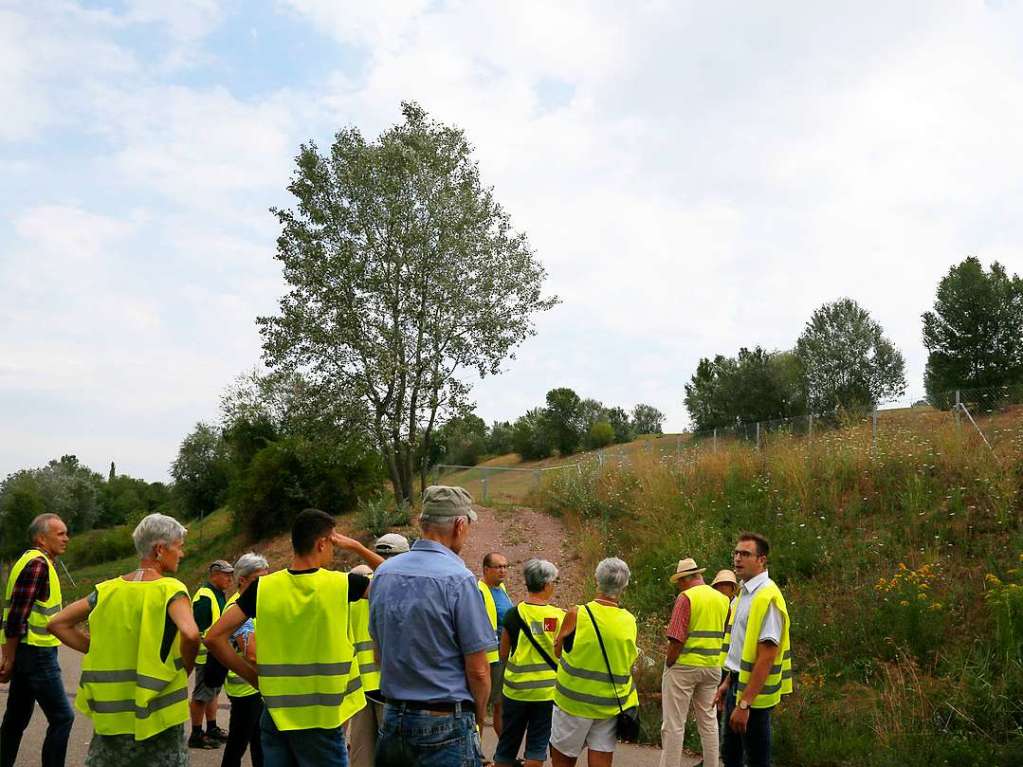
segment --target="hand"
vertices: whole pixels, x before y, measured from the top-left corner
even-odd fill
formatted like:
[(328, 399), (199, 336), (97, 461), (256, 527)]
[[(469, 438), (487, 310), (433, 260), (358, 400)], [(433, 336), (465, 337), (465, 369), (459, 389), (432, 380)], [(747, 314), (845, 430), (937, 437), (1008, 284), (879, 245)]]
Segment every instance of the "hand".
[(14, 665), (14, 653), (9, 654), (5, 653), (2, 660), (0, 663), (0, 683), (8, 683), (13, 675)]
[(742, 709), (736, 706), (731, 715), (729, 722), (730, 727), (736, 734), (744, 734), (746, 733), (749, 716), (749, 709)]
[(357, 540), (334, 531), (331, 535), (331, 542), (336, 546), (343, 549), (350, 550), (360, 545)]
[(725, 699), (727, 695), (728, 687), (727, 681), (719, 685), (717, 689), (713, 700), (713, 704), (719, 712), (724, 709)]

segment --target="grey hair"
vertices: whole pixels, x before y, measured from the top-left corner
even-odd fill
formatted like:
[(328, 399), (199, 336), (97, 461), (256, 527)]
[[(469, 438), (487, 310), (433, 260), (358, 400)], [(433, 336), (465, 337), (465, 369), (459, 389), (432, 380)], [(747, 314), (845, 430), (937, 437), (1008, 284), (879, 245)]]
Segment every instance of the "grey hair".
[(631, 573), (627, 563), (616, 557), (604, 558), (596, 567), (595, 575), (598, 591), (610, 597), (618, 597), (628, 585)]
[(251, 552), (247, 552), (239, 557), (234, 566), (235, 576), (239, 579), (250, 575), (260, 570), (269, 569), (268, 562), (264, 556)]
[(155, 547), (160, 544), (166, 545), (182, 540), (187, 532), (187, 529), (172, 517), (158, 513), (153, 513), (143, 518), (132, 533), (132, 538), (137, 552), (140, 558), (144, 558), (150, 555)]
[[(429, 530), (437, 534), (446, 535), (450, 534), (453, 530), (456, 520), (460, 517), (454, 516), (431, 516), (424, 514), (420, 516), (419, 523), (421, 528), (424, 532)], [(463, 518), (468, 518), (467, 515)]]
[(532, 558), (526, 562), (523, 568), (523, 574), (527, 591), (533, 593), (537, 593), (541, 591), (558, 577), (558, 569), (553, 563), (542, 559)]
[(34, 545), (38, 537), (47, 533), (48, 531), (49, 522), (55, 519), (60, 520), (60, 515), (53, 513), (44, 513), (35, 517), (30, 524), (28, 530), (29, 541)]

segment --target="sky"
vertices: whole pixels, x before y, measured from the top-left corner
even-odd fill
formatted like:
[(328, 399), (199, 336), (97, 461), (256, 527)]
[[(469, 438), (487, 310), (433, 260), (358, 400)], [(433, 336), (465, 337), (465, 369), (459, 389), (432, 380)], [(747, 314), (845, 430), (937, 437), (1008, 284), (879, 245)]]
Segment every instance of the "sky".
[(274, 253), (278, 227), (268, 208), (292, 204), (286, 188), (300, 143), (312, 140), (327, 148), (338, 129), (355, 125), (369, 138), (400, 120), (400, 101), (417, 100), (433, 117), (465, 129), (486, 182), (549, 270), (548, 291), (562, 297), (499, 375), (473, 384), (478, 414), (487, 420), (514, 419), (560, 385), (612, 405), (654, 404), (666, 414), (666, 432), (687, 425), (682, 390), (701, 357), (748, 347), (791, 348), (814, 308), (847, 295), (866, 307), (907, 358), (907, 402), (923, 396), (921, 320), (944, 273), (969, 254), (1023, 271), (1023, 4), (1015, 2), (489, 2), (294, 0), (135, 0), (100, 2), (0, 2), (0, 424), (0, 477), (72, 452), (93, 468), (164, 481), (181, 440), (198, 421), (217, 418), (219, 396), (235, 377), (261, 363), (256, 315), (272, 313), (285, 286)]

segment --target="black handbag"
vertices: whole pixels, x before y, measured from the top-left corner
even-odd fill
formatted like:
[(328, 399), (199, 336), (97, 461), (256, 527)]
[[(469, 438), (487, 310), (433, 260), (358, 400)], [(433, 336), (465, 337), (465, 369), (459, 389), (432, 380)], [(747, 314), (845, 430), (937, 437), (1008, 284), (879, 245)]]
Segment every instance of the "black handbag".
[(598, 625), (593, 614), (588, 605), (584, 605), (593, 626), (608, 672), (609, 681), (615, 696), (619, 709), (616, 719), (616, 730), (618, 740), (628, 743), (634, 743), (638, 741), (640, 733), (640, 715), (638, 706), (633, 706), (628, 709), (623, 709), (617, 690), (607, 654)]

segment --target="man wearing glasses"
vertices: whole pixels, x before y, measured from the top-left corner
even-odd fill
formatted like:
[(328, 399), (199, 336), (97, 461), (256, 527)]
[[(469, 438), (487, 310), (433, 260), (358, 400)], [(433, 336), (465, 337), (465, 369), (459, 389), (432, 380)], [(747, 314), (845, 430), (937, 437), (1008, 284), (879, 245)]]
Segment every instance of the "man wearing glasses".
[(491, 672), (491, 695), (489, 703), (493, 710), (493, 724), (496, 735), (500, 736), (502, 729), (502, 708), (503, 666), (499, 658), (499, 643), (505, 614), (514, 606), (508, 595), (504, 583), (509, 567), (507, 557), (497, 552), (485, 554), (483, 561), (483, 577), (478, 582), (478, 587), (482, 596), (491, 627), (494, 632), (494, 646), (488, 653)]
[(767, 539), (756, 533), (742, 533), (733, 552), (733, 569), (741, 582), (725, 667), (728, 673), (718, 689), (715, 701), (719, 706), (724, 705), (728, 725), (724, 736), (723, 755), (725, 767), (769, 767), (771, 751), (771, 711), (792, 688), (792, 672), (789, 639), (790, 622), (785, 601), (779, 588), (768, 576), (767, 561), (770, 548)]

